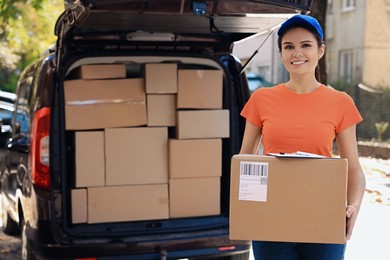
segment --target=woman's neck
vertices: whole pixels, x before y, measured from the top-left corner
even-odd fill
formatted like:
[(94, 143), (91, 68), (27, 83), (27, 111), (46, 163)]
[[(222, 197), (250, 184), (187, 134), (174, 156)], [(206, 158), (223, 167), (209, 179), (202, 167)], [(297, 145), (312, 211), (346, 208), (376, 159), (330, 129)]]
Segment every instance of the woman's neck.
[(292, 75), (290, 75), (290, 79), (289, 81), (285, 83), (286, 87), (292, 91), (298, 94), (306, 94), (311, 92), (318, 88), (321, 84), (321, 83), (317, 81), (315, 77), (305, 77), (301, 75), (297, 77), (295, 77)]

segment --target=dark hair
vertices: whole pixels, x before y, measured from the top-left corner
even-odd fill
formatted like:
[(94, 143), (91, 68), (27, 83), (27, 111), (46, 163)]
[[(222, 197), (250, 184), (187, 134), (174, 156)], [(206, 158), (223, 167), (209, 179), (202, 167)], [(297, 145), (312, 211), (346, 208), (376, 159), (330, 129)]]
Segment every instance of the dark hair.
[[(312, 27), (304, 25), (295, 25), (297, 26), (292, 26), (287, 28), (284, 32), (284, 33), (279, 36), (278, 39), (278, 44), (279, 52), (281, 52), (282, 48), (282, 37), (283, 37), (285, 33), (294, 28), (301, 28), (305, 29), (309, 31), (314, 35), (317, 42), (319, 49), (323, 43), (324, 45), (324, 43), (321, 38), (316, 31), (312, 29)], [(318, 64), (315, 69), (315, 76), (318, 81), (320, 81), (320, 69)]]

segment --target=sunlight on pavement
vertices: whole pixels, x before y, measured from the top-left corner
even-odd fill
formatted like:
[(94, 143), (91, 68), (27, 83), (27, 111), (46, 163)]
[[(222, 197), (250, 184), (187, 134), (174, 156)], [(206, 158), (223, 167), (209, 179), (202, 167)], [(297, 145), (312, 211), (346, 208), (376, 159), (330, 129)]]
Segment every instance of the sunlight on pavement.
[(389, 223), (390, 219), (390, 207), (368, 201), (368, 197), (364, 200), (352, 238), (348, 243), (345, 260), (366, 260), (370, 259), (377, 260), (386, 260), (390, 259), (390, 255), (388, 243), (388, 237), (390, 233), (390, 227)]
[(387, 160), (361, 157), (360, 160), (363, 170), (365, 174), (367, 184), (366, 185), (366, 197), (372, 202), (390, 206), (390, 160)]
[(351, 241), (348, 243), (345, 260), (364, 260), (368, 259), (379, 260), (386, 260), (390, 259), (389, 244), (388, 245), (390, 229), (390, 160), (377, 159), (373, 158), (366, 158), (362, 157), (360, 161), (366, 177), (366, 192), (362, 206), (360, 210), (359, 217)]

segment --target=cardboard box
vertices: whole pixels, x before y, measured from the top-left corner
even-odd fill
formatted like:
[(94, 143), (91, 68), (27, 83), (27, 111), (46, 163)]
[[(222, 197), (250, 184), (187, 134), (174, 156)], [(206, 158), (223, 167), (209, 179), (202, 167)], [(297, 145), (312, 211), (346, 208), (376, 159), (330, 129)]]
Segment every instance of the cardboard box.
[(147, 114), (148, 119), (147, 126), (176, 126), (176, 95), (156, 95), (148, 94), (147, 97), (147, 110), (148, 116)]
[(149, 64), (145, 64), (145, 69), (146, 91), (147, 94), (177, 94), (177, 64), (157, 63), (151, 63)]
[(169, 179), (170, 213), (170, 218), (192, 217), (199, 216), (220, 215), (220, 177), (206, 177), (204, 178), (195, 178), (173, 179)]
[(177, 138), (180, 139), (205, 138), (229, 138), (229, 110), (189, 110), (187, 111), (177, 111), (177, 126), (176, 130)]
[(145, 99), (146, 97), (144, 90), (144, 83), (143, 79), (123, 79), (121, 80), (72, 80), (64, 82), (66, 107), (65, 106), (66, 126), (66, 130), (75, 130), (98, 129), (110, 127), (116, 127), (137, 126), (146, 125), (147, 120)]
[(71, 192), (71, 205), (72, 223), (74, 224), (83, 223), (87, 223), (88, 218), (87, 209), (87, 189), (72, 189)]
[(323, 243), (345, 243), (346, 212), (347, 159), (333, 159), (277, 158), (269, 156), (243, 155), (236, 155), (232, 157), (231, 172), (230, 211), (230, 239), (272, 241)]
[(94, 132), (75, 132), (75, 162), (76, 166), (75, 179), (75, 187), (80, 187), (105, 186), (105, 167), (104, 144), (104, 131), (96, 131)]
[(120, 222), (125, 221), (151, 220), (160, 219), (167, 219), (169, 215), (168, 188), (168, 184), (161, 184), (157, 185), (138, 185), (109, 187), (98, 187), (88, 188), (88, 223)]
[(89, 64), (87, 65), (82, 65), (76, 69), (75, 73), (77, 78), (86, 79), (105, 79), (122, 78), (126, 78), (126, 65), (124, 64)]
[(66, 128), (68, 130), (77, 130), (100, 129), (111, 127), (116, 127), (139, 126), (146, 125), (147, 121), (146, 106), (144, 103), (119, 103), (117, 104), (112, 103), (108, 104), (85, 105), (81, 106), (65, 106)]
[(104, 103), (114, 103), (139, 102), (144, 102), (146, 99), (144, 81), (142, 78), (135, 78), (131, 79), (100, 80), (70, 80), (64, 81), (64, 88), (66, 105), (90, 105)]
[(169, 178), (183, 178), (210, 177), (214, 176), (219, 177), (222, 175), (222, 139), (193, 139), (183, 140), (169, 139)]
[(178, 70), (178, 85), (177, 104), (177, 108), (184, 108), (207, 109), (222, 109), (222, 98), (223, 74), (221, 70)]
[(122, 185), (145, 184), (168, 184), (168, 132), (166, 127), (144, 127), (142, 128), (113, 128), (105, 129), (105, 141), (106, 169), (106, 186)]

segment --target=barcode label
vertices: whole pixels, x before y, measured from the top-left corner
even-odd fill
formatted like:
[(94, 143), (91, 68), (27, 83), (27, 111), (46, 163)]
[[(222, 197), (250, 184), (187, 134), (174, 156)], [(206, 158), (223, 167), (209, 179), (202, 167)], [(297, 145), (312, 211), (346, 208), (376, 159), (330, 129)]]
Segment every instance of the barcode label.
[(268, 177), (268, 163), (250, 162), (241, 162), (240, 167), (240, 174), (243, 175), (257, 176)]
[(239, 200), (259, 201), (264, 202), (268, 201), (267, 200), (268, 176), (268, 163), (260, 162), (256, 162), (240, 161), (240, 177)]

